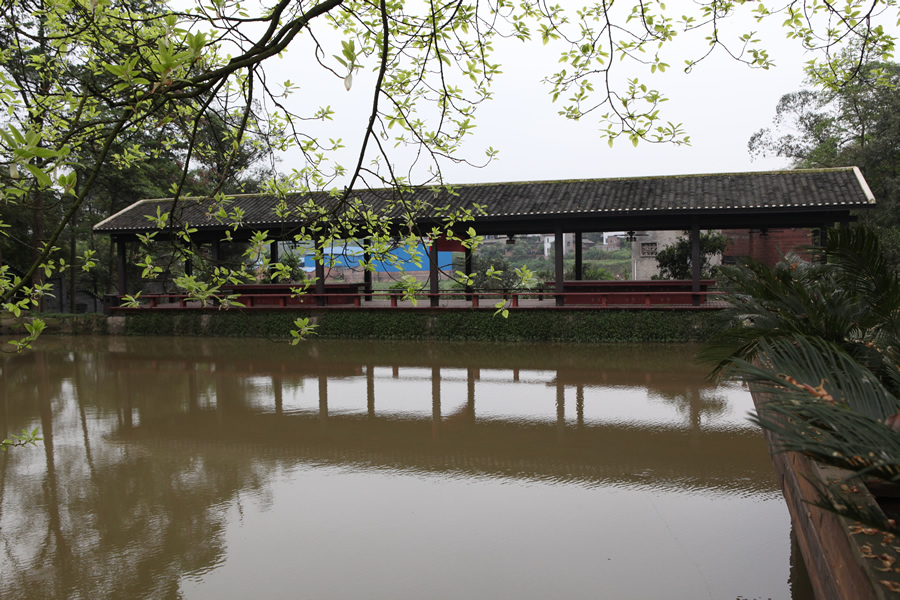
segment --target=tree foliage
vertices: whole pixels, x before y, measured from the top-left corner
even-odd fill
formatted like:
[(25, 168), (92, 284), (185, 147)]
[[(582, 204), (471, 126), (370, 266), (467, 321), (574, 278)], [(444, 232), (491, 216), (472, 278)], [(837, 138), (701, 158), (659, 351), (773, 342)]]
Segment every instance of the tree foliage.
[[(544, 79), (563, 116), (571, 119), (598, 118), (603, 139), (677, 143), (689, 142), (681, 125), (662, 116), (663, 94), (645, 83), (642, 76), (670, 68), (671, 43), (679, 36), (697, 36), (709, 45), (696, 56), (680, 56), (689, 71), (717, 48), (756, 69), (773, 65), (762, 42), (750, 31), (730, 42), (723, 35), (725, 21), (741, 14), (780, 21), (802, 47), (826, 53), (824, 62), (810, 64), (809, 75), (829, 87), (857, 78), (860, 60), (891, 55), (894, 40), (880, 23), (896, 20), (897, 5), (848, 0), (840, 6), (812, 1), (790, 4), (778, 11), (742, 2), (700, 2), (688, 13), (652, 1), (614, 7), (603, 1), (571, 9), (535, 2), (457, 0), (409, 5), (393, 0), (270, 0), (251, 5), (229, 0), (172, 3), (117, 0), (22, 0), (0, 3), (0, 109), (0, 160), (4, 226), (14, 221), (35, 240), (23, 277), (0, 273), (0, 302), (15, 313), (34, 304), (49, 290), (42, 277), (73, 264), (85, 269), (95, 262), (90, 248), (65, 261), (58, 249), (80, 212), (107, 179), (157, 160), (176, 166), (164, 189), (173, 209), (193, 190), (192, 174), (203, 173), (201, 193), (216, 200), (208, 218), (233, 226), (244, 218), (229, 202), (229, 176), (243, 167), (249, 138), (252, 156), (271, 158), (273, 152), (294, 149), (296, 167), (267, 181), (264, 190), (276, 194), (328, 189), (334, 202), (279, 208), (277, 216), (306, 222), (295, 241), (316, 243), (318, 255), (336, 239), (368, 238), (374, 262), (394, 247), (397, 236), (412, 248), (421, 236), (440, 233), (416, 229), (414, 215), (441, 207), (408, 206), (401, 192), (411, 186), (445, 185), (440, 168), (449, 161), (483, 164), (497, 153), (489, 147), (482, 161), (461, 152), (464, 139), (473, 131), (476, 108), (491, 96), (490, 85), (502, 70), (492, 57), (497, 39), (537, 40), (557, 49), (561, 67)], [(163, 271), (152, 257), (164, 238), (177, 239), (180, 257), (209, 262), (193, 242), (191, 228), (171, 210), (156, 216), (158, 231), (144, 238), (139, 260), (144, 278), (156, 277)], [(329, 139), (326, 122), (343, 117), (331, 109), (330, 94), (358, 89), (359, 81), (367, 82), (367, 117), (356, 140)], [(205, 282), (186, 275), (175, 280), (181, 291), (216, 296), (222, 283), (243, 280), (249, 273), (209, 263)], [(385, 188), (386, 212), (404, 216), (397, 222), (358, 202), (353, 192), (361, 188)], [(288, 54), (302, 84), (273, 80), (263, 65)], [(443, 235), (457, 237), (459, 223), (473, 217), (466, 211), (444, 215)], [(302, 87), (316, 68), (331, 76), (335, 86)], [(269, 233), (257, 232), (247, 260), (256, 261)], [(862, 50), (857, 58), (836, 51), (856, 39)], [(477, 236), (466, 233), (467, 244), (477, 244)]]
[[(692, 250), (690, 235), (686, 232), (675, 241), (658, 252), (656, 257), (660, 272), (659, 279), (683, 280), (692, 278)], [(708, 279), (715, 277), (716, 267), (711, 264), (714, 257), (722, 255), (728, 245), (728, 239), (720, 231), (707, 231), (700, 234), (701, 278)]]
[(857, 80), (836, 88), (806, 89), (783, 95), (777, 106), (772, 128), (761, 129), (749, 140), (749, 149), (752, 156), (780, 156), (790, 159), (794, 168), (817, 168), (847, 166), (859, 167), (878, 202), (877, 208), (860, 217), (876, 228), (883, 239), (889, 262), (894, 265), (900, 264), (900, 177), (900, 64), (879, 61), (862, 65)]

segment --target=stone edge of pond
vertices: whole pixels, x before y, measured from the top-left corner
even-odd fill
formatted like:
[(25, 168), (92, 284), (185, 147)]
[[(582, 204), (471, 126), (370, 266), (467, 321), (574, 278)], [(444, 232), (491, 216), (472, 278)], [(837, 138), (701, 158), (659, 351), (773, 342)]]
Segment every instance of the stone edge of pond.
[[(703, 342), (722, 326), (722, 314), (718, 311), (625, 310), (511, 311), (508, 318), (486, 311), (461, 310), (455, 311), (335, 311), (316, 314), (299, 311), (244, 311), (233, 309), (226, 311), (178, 311), (152, 312), (110, 317), (99, 315), (39, 315), (47, 324), (46, 333), (68, 335), (155, 335), (172, 336), (289, 338), (295, 319), (309, 317), (318, 338), (413, 340), (426, 339), (443, 340), (604, 342)], [(0, 333), (7, 335), (25, 334), (24, 324), (30, 317), (0, 318)]]

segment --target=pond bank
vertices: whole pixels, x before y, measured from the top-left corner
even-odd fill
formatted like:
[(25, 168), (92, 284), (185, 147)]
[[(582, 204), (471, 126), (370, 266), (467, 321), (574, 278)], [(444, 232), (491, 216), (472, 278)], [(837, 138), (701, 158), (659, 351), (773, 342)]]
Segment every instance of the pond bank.
[[(817, 506), (820, 490), (849, 476), (850, 472), (816, 462), (800, 453), (782, 451), (774, 435), (770, 431), (762, 430), (782, 491), (816, 598), (831, 600), (886, 600), (890, 598), (900, 598), (900, 577), (896, 571), (885, 566), (895, 563), (898, 552), (892, 541), (892, 537), (875, 529), (869, 529)], [(878, 500), (860, 481), (852, 488), (861, 509), (865, 506), (867, 510), (881, 512)], [(757, 410), (766, 400), (765, 394), (758, 391), (750, 391)]]
[[(98, 315), (41, 315), (47, 324), (46, 333), (70, 334), (151, 335), (289, 338), (295, 319), (309, 317), (319, 338), (472, 340), (501, 341), (633, 342), (702, 342), (719, 328), (719, 311), (609, 310), (584, 310), (511, 312), (508, 318), (483, 311), (466, 310), (416, 311), (377, 311), (373, 310), (333, 311), (316, 314), (305, 311), (244, 311), (233, 309), (225, 311), (206, 312), (169, 310), (114, 317)], [(0, 321), (0, 333), (16, 335), (24, 332), (25, 318), (6, 318)]]

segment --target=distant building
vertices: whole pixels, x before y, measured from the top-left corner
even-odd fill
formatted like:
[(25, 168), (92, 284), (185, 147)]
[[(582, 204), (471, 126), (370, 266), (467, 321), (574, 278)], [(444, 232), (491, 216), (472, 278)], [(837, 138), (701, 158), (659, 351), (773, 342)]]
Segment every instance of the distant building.
[(774, 266), (786, 252), (801, 252), (806, 247), (814, 243), (812, 230), (805, 228), (785, 228), (768, 230), (723, 230), (723, 234), (729, 239), (730, 243), (724, 255), (723, 260), (726, 264), (733, 264), (738, 257), (749, 257), (759, 261), (769, 266)]
[[(814, 242), (810, 228), (787, 228), (783, 229), (764, 230), (730, 229), (721, 231), (729, 240), (729, 244), (722, 256), (713, 258), (712, 264), (734, 264), (739, 257), (749, 257), (773, 267), (786, 252), (799, 252)], [(648, 280), (659, 273), (656, 254), (665, 247), (675, 243), (680, 236), (685, 235), (683, 231), (637, 231), (631, 244), (632, 250), (632, 277), (636, 280)]]
[[(544, 257), (549, 258), (553, 255), (551, 250), (555, 241), (555, 234), (542, 234), (542, 240), (544, 248)], [(574, 245), (575, 233), (563, 233), (563, 239), (564, 243), (563, 250), (563, 255), (565, 256), (574, 251)]]
[[(421, 281), (427, 280), (429, 276), (428, 256), (424, 245), (420, 244), (415, 252), (411, 253), (404, 248), (398, 248), (391, 251), (392, 260), (374, 260), (375, 270), (372, 274), (372, 282), (393, 281), (407, 275), (412, 276)], [(363, 264), (364, 260), (364, 249), (355, 245), (336, 245), (325, 251), (325, 280), (341, 279), (347, 282), (362, 282), (364, 274)], [(441, 272), (446, 273), (452, 272), (452, 251), (438, 251), (438, 266)], [(303, 257), (304, 270), (309, 273), (315, 273), (315, 255), (309, 254)]]
[(634, 240), (630, 242), (632, 251), (632, 280), (649, 280), (660, 273), (656, 257), (658, 252), (667, 246), (674, 244), (683, 233), (682, 231), (635, 231)]

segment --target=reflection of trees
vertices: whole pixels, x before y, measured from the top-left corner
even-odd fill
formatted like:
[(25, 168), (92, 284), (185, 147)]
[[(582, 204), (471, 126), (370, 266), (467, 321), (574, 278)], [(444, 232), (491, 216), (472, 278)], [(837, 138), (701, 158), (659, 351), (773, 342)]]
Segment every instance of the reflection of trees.
[(651, 394), (651, 398), (657, 398), (668, 404), (672, 405), (679, 414), (685, 417), (692, 427), (699, 427), (705, 417), (705, 421), (728, 412), (729, 404), (725, 395), (713, 389), (696, 386), (685, 389), (682, 393), (676, 393), (669, 391), (657, 391)]
[[(726, 408), (725, 402), (672, 359), (652, 373), (632, 367), (630, 372), (606, 364), (607, 353), (587, 359), (582, 349), (557, 348), (556, 420), (550, 395), (547, 422), (524, 423), (477, 419), (476, 393), (480, 348), (468, 355), (416, 345), (419, 362), (407, 343), (397, 347), (399, 357), (391, 355), (393, 345), (362, 345), (369, 353), (357, 363), (358, 347), (323, 343), (291, 355), (285, 346), (251, 341), (165, 340), (170, 348), (152, 340), (74, 338), (46, 341), (41, 351), (0, 359), (1, 426), (9, 431), (40, 425), (46, 440), (42, 447), (0, 455), (0, 596), (14, 598), (93, 598), (172, 597), (184, 575), (209, 569), (224, 560), (224, 532), (229, 502), (244, 491), (263, 496), (274, 469), (301, 463), (355, 464), (368, 467), (583, 482), (592, 485), (641, 486), (704, 489), (727, 493), (773, 492), (769, 466), (752, 459), (759, 437), (740, 432), (700, 431), (688, 440), (682, 431), (583, 422), (584, 386), (637, 379), (685, 414), (713, 414)], [(431, 379), (420, 392), (431, 416), (400, 418), (378, 414), (379, 381), (373, 374), (372, 365), (430, 366)], [(330, 377), (357, 379), (362, 412), (352, 416), (328, 411)], [(467, 371), (465, 397), (442, 397), (440, 362), (444, 358)], [(307, 391), (318, 395), (318, 411), (284, 412), (282, 395), (308, 380)], [(577, 425), (565, 422), (564, 402), (576, 403)], [(505, 355), (492, 363), (509, 369), (515, 364), (515, 356)], [(525, 347), (525, 362), (535, 363), (535, 350)]]
[[(173, 597), (184, 574), (207, 569), (224, 559), (222, 534), (227, 516), (217, 507), (241, 491), (261, 489), (273, 467), (245, 452), (221, 453), (144, 452), (139, 448), (107, 443), (108, 423), (121, 423), (122, 408), (109, 392), (123, 387), (121, 377), (111, 373), (105, 378), (93, 363), (104, 360), (101, 355), (32, 352), (32, 369), (19, 370), (15, 359), (2, 362), (3, 375), (17, 381), (16, 388), (4, 387), (4, 424), (30, 422), (39, 414), (44, 446), (0, 455), (0, 594), (4, 598), (110, 598)], [(148, 413), (173, 411), (173, 402), (160, 402), (158, 407), (146, 406)], [(144, 393), (134, 393), (139, 405), (147, 400)], [(71, 385), (74, 394), (59, 393)], [(79, 366), (75, 386), (73, 365)]]

